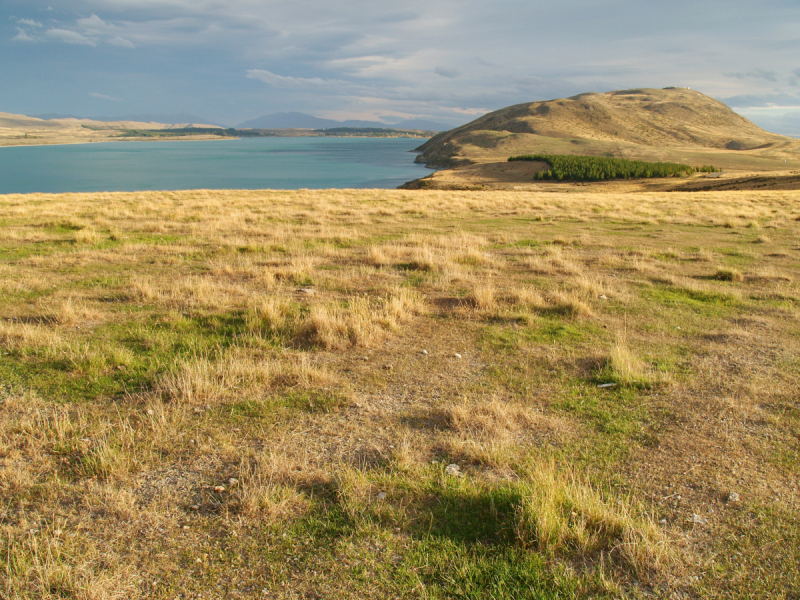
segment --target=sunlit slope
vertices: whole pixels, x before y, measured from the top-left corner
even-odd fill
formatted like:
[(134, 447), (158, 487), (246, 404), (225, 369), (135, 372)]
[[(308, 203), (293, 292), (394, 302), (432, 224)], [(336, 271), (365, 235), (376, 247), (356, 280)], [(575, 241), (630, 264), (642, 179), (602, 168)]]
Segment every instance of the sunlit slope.
[(123, 121), (106, 122), (87, 119), (66, 118), (58, 119), (42, 119), (23, 115), (0, 112), (0, 146), (60, 143), (75, 143), (106, 140), (110, 138), (119, 138), (122, 131), (130, 129), (180, 129), (186, 127), (197, 127), (212, 128), (218, 126), (186, 123), (176, 124), (169, 124), (153, 122)]
[(784, 161), (800, 161), (800, 140), (767, 132), (733, 111), (721, 102), (693, 90), (672, 88), (626, 90), (604, 93), (586, 93), (571, 98), (519, 104), (490, 113), (462, 127), (437, 135), (419, 149), (423, 152), (417, 160), (431, 165), (444, 166), (502, 160), (513, 154), (540, 152), (615, 156), (648, 160), (675, 160), (695, 163), (705, 158), (731, 166), (775, 168)]

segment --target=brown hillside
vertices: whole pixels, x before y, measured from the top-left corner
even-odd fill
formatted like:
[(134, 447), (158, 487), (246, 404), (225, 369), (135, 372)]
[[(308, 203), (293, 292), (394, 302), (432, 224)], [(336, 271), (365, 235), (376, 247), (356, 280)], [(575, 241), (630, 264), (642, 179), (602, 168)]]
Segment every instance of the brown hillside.
[[(152, 122), (120, 121), (110, 122), (70, 118), (45, 120), (23, 115), (0, 112), (0, 146), (52, 144), (75, 143), (120, 139), (120, 131), (127, 129), (179, 129), (185, 127), (217, 127), (213, 125), (191, 124), (168, 124)], [(193, 136), (196, 138), (211, 137), (215, 136)]]
[(538, 152), (614, 156), (647, 160), (675, 160), (692, 164), (711, 162), (723, 167), (768, 170), (786, 166), (783, 161), (800, 164), (800, 140), (767, 132), (736, 113), (717, 100), (687, 88), (621, 90), (605, 93), (588, 93), (564, 99), (518, 104), (488, 114), (462, 127), (437, 135), (418, 149), (422, 152), (416, 160), (432, 166), (446, 167), (503, 160), (513, 154)]

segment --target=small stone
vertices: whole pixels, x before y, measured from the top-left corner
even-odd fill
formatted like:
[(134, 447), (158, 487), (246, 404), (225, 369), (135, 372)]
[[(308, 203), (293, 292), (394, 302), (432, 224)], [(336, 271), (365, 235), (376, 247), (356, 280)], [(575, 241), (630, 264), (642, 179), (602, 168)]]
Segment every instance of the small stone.
[(188, 531), (189, 530), (189, 526), (187, 525), (185, 525), (181, 528), (185, 531)]
[(217, 485), (212, 489), (216, 492), (220, 493), (225, 491), (225, 487), (221, 485)]
[(730, 492), (729, 496), (728, 494), (727, 502), (739, 502), (740, 500), (740, 495), (736, 492)]
[(377, 500), (383, 500), (385, 499), (387, 495), (386, 492), (385, 492), (382, 491), (377, 494)]
[(426, 355), (428, 355), (428, 351), (427, 350), (423, 350), (422, 349), (421, 354)]
[(459, 476), (461, 475), (460, 468), (457, 464), (451, 463), (445, 468), (445, 472), (449, 475), (454, 476)]
[(600, 297), (598, 298), (605, 300), (609, 299), (608, 298), (606, 295), (602, 294), (598, 296)]
[(459, 353), (454, 353), (454, 358), (459, 359), (463, 358), (461, 357), (463, 356)]
[(152, 409), (147, 409), (146, 413), (151, 416), (155, 414), (155, 411)]
[(238, 479), (232, 477), (227, 480), (229, 486), (232, 487), (238, 484)]
[(190, 506), (191, 510), (197, 511), (198, 509), (199, 511), (200, 506), (196, 504)]
[(666, 518), (662, 518), (659, 522), (660, 525), (665, 526), (669, 523), (668, 522)]
[(705, 518), (700, 515), (696, 514), (693, 514), (692, 519), (693, 524), (698, 524), (703, 525), (708, 524), (708, 519)]

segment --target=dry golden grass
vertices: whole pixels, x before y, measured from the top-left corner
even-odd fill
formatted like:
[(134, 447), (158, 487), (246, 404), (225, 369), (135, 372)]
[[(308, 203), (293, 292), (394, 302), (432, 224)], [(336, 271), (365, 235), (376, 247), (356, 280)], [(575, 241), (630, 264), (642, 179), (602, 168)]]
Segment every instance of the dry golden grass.
[(628, 505), (607, 499), (590, 486), (581, 482), (575, 474), (564, 474), (550, 462), (539, 466), (529, 474), (529, 489), (517, 514), (516, 534), (522, 544), (535, 546), (544, 553), (576, 553), (582, 556), (590, 556), (597, 553), (619, 554), (623, 562), (633, 569), (640, 577), (646, 578), (653, 572), (673, 569), (679, 561), (667, 537), (650, 518), (633, 515)]
[(0, 242), (0, 516), (1, 596), (12, 598), (91, 598), (254, 597), (402, 597), (527, 597), (536, 581), (565, 597), (618, 596), (781, 597), (798, 585), (797, 464), (800, 209), (796, 192), (623, 195), (374, 191), (199, 191), (158, 193), (0, 196), (0, 217), (11, 233)]

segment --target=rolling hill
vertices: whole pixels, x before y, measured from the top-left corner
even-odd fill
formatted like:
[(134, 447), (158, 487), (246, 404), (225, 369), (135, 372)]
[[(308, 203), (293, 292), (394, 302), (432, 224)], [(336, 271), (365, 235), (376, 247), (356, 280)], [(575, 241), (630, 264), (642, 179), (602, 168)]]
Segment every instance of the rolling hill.
[(216, 125), (197, 123), (180, 123), (148, 122), (132, 120), (124, 120), (111, 122), (70, 117), (45, 119), (23, 115), (0, 112), (0, 146), (73, 143), (100, 141), (108, 141), (112, 139), (119, 139), (122, 131), (132, 129), (183, 129), (189, 127), (216, 129)]
[(420, 147), (417, 161), (432, 167), (446, 168), (479, 163), (499, 162), (514, 154), (542, 153), (610, 156), (642, 160), (665, 160), (694, 164), (712, 163), (727, 168), (774, 170), (787, 163), (800, 167), (800, 140), (767, 132), (733, 111), (722, 103), (699, 92), (682, 88), (624, 90), (605, 93), (585, 93), (570, 98), (518, 104), (485, 115), (461, 127), (439, 134)]

